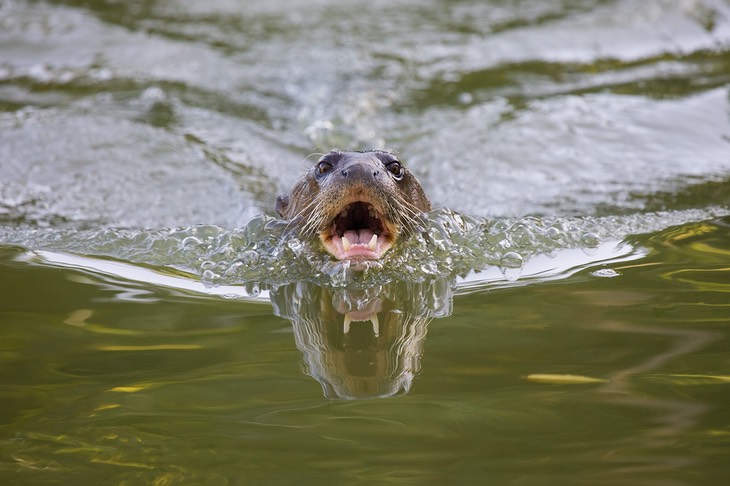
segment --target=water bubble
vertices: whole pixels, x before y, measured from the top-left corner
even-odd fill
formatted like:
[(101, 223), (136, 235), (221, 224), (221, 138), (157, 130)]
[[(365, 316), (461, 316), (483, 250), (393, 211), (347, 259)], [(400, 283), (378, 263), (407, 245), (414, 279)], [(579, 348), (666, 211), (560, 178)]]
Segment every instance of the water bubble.
[(605, 268), (607, 269), (600, 269), (592, 272), (591, 275), (602, 278), (611, 278), (616, 277), (621, 275), (620, 273), (612, 269)]
[(467, 92), (463, 92), (458, 95), (458, 100), (460, 104), (462, 104), (467, 105), (472, 103), (474, 98), (472, 94)]
[(212, 261), (203, 261), (200, 266), (201, 270), (206, 271), (204, 270), (209, 270), (213, 269), (216, 265), (216, 263)]
[(333, 131), (334, 127), (333, 123), (328, 120), (317, 120), (304, 129), (304, 133), (313, 141), (320, 140), (326, 137), (329, 133)]
[(192, 228), (191, 232), (200, 238), (205, 239), (211, 239), (219, 236), (224, 231), (221, 227), (213, 225), (200, 225)]
[(447, 230), (441, 225), (437, 225), (431, 228), (429, 232), (429, 236), (432, 244), (437, 248), (441, 249), (445, 249), (445, 242), (448, 238), (447, 234), (448, 234)]
[(263, 215), (259, 215), (251, 219), (246, 225), (243, 230), (243, 237), (246, 241), (253, 242), (257, 242), (266, 238), (267, 234), (265, 227), (268, 220), (270, 219)]
[(230, 300), (234, 300), (240, 298), (240, 295), (236, 293), (223, 293), (219, 294), (223, 299)]
[(202, 280), (204, 284), (208, 287), (214, 286), (220, 284), (220, 275), (219, 275), (211, 270), (205, 270), (202, 275)]
[(160, 102), (165, 101), (167, 98), (165, 91), (158, 87), (149, 87), (141, 93), (140, 98), (145, 101), (149, 101)]
[(524, 223), (520, 223), (511, 228), (512, 232), (511, 239), (515, 244), (522, 246), (530, 246), (534, 241), (534, 235), (532, 231)]
[(348, 270), (350, 266), (350, 261), (347, 260), (343, 261), (330, 261), (325, 263), (322, 268), (322, 272), (330, 277), (331, 284), (335, 286), (340, 286), (346, 283), (347, 280)]
[(508, 281), (513, 282), (517, 280), (520, 276), (522, 272), (522, 268), (510, 268), (500, 267), (500, 270), (503, 275)]
[(500, 262), (500, 266), (507, 268), (513, 269), (522, 267), (524, 263), (523, 257), (519, 254), (515, 252), (506, 252), (502, 257)]
[(297, 256), (301, 254), (304, 244), (296, 238), (291, 238), (286, 243), (289, 249)]
[(559, 239), (561, 237), (562, 233), (560, 229), (554, 226), (548, 228), (545, 233), (548, 238), (555, 240)]
[(253, 267), (257, 265), (260, 260), (260, 255), (256, 251), (252, 250), (248, 250), (243, 253), (240, 258), (239, 261), (243, 264), (249, 267)]
[(241, 267), (245, 267), (243, 263), (239, 261), (236, 261), (227, 268), (224, 273), (225, 277), (233, 277), (238, 276), (241, 272)]
[(292, 225), (288, 221), (277, 219), (269, 219), (264, 226), (264, 229), (268, 232), (272, 232), (278, 234), (276, 235), (281, 235), (285, 229), (292, 227)]
[(261, 288), (258, 282), (248, 282), (244, 284), (244, 289), (247, 294), (252, 297), (258, 297), (261, 291)]
[[(94, 69), (89, 72), (89, 76), (93, 78), (96, 81), (102, 81), (102, 82), (111, 80), (115, 74), (109, 69), (105, 68), (97, 68), (99, 69)], [(111, 97), (108, 93), (104, 93), (108, 98), (106, 99), (111, 99)]]
[(435, 262), (431, 261), (428, 261), (421, 265), (421, 272), (427, 275), (434, 275), (438, 273), (438, 268)]
[(204, 243), (199, 238), (192, 236), (188, 236), (182, 240), (181, 245), (184, 248), (188, 248), (192, 246), (200, 246)]
[(599, 237), (595, 234), (590, 232), (583, 235), (581, 240), (583, 245), (590, 247), (595, 247), (599, 245), (600, 241)]

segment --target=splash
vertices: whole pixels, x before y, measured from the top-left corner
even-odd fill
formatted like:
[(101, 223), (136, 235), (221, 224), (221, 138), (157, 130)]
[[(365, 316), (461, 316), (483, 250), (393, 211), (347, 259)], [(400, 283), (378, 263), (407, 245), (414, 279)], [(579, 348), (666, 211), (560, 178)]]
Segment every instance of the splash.
[(531, 217), (492, 220), (462, 215), (446, 209), (436, 210), (424, 216), (420, 230), (380, 260), (357, 268), (349, 262), (335, 261), (315, 243), (299, 240), (296, 228), (284, 221), (263, 215), (254, 218), (241, 228), (229, 229), (213, 225), (202, 225), (160, 230), (58, 230), (0, 227), (0, 242), (33, 250), (48, 250), (115, 259), (147, 266), (163, 267), (186, 273), (201, 280), (206, 286), (242, 285), (254, 296), (261, 287), (276, 287), (300, 280), (329, 287), (384, 285), (395, 280), (418, 282), (463, 275), (469, 272), (490, 267), (500, 267), (506, 278), (517, 277), (524, 264), (539, 255), (550, 255), (559, 251), (579, 248), (587, 251), (609, 241), (619, 241), (630, 235), (651, 232), (692, 221), (699, 221), (729, 215), (730, 209), (716, 208), (660, 213), (647, 213), (625, 216), (570, 218), (543, 218)]

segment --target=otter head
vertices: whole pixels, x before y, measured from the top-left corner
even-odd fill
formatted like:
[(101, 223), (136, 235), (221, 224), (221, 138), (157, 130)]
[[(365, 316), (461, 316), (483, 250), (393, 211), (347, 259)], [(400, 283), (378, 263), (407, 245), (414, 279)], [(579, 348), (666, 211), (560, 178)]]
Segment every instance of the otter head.
[(276, 207), (281, 217), (297, 222), (301, 228), (301, 236), (306, 239), (318, 236), (325, 249), (338, 260), (371, 260), (381, 258), (396, 242), (401, 236), (411, 230), (420, 214), (431, 209), (430, 203), (418, 181), (391, 152), (375, 150), (364, 152), (333, 151), (321, 157), (313, 168), (297, 181), (290, 195), (278, 196)]

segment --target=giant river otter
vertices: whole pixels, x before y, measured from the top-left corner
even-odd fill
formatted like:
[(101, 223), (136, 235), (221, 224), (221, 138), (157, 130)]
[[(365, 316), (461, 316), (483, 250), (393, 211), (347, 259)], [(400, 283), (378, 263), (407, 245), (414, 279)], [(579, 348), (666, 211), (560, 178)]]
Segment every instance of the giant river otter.
[(297, 181), (290, 195), (278, 196), (276, 207), (279, 215), (300, 225), (302, 239), (312, 239), (317, 235), (326, 250), (339, 260), (372, 260), (381, 258), (396, 242), (398, 238), (412, 230), (419, 215), (431, 209), (430, 202), (416, 178), (401, 163), (394, 154), (386, 151), (375, 150), (362, 152), (333, 151), (321, 157), (315, 166)]

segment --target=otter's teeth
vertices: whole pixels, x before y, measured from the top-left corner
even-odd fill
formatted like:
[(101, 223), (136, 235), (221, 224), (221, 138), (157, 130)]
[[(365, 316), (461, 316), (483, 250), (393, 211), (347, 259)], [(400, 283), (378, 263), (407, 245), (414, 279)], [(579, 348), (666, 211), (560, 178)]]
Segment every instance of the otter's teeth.
[(346, 252), (350, 250), (352, 243), (344, 236), (343, 235), (341, 239), (342, 241), (343, 250)]
[(352, 321), (352, 320), (349, 316), (349, 314), (345, 314), (344, 323), (344, 334), (348, 334), (350, 329), (350, 325)]
[(379, 336), (379, 322), (377, 313), (373, 313), (372, 318), (371, 316), (370, 322), (372, 323), (372, 327), (375, 338)]
[(377, 242), (377, 235), (375, 234), (374, 233), (368, 244), (368, 249), (371, 251), (375, 251)]

